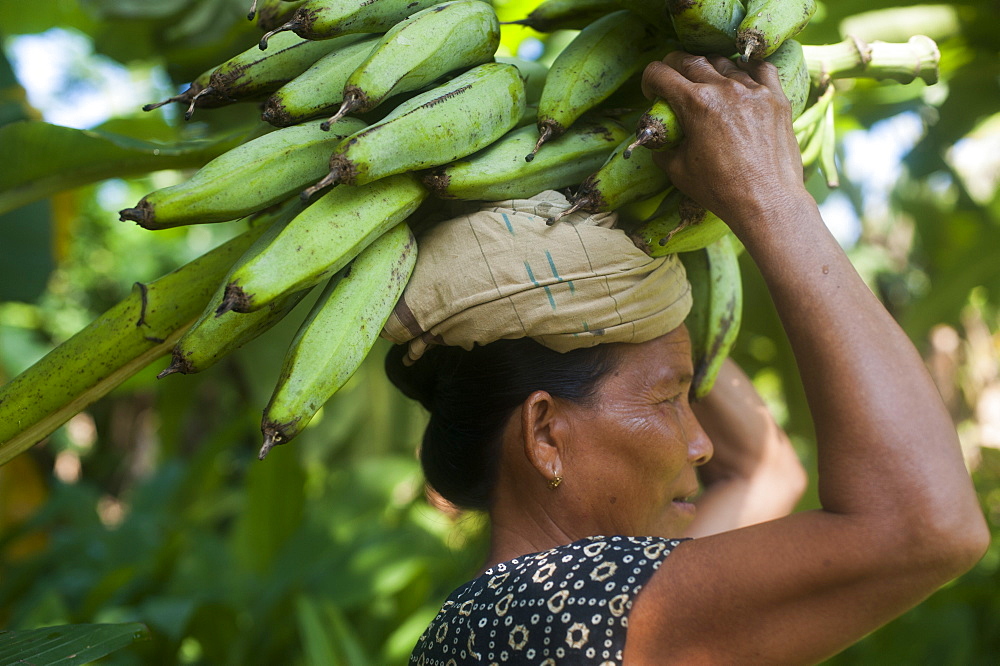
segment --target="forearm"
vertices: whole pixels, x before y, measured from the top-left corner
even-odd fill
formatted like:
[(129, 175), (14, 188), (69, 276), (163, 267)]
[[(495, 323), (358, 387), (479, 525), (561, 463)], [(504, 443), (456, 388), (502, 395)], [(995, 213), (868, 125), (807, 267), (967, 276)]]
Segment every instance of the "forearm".
[(923, 525), (932, 530), (954, 530), (952, 521), (981, 523), (977, 502), (958, 447), (954, 426), (913, 345), (866, 286), (820, 218), (815, 202), (802, 189), (770, 208), (748, 209), (736, 226), (765, 279), (795, 353), (816, 428), (821, 501), (825, 511), (906, 521), (908, 525)]
[(688, 536), (704, 536), (781, 517), (791, 512), (801, 497), (807, 482), (806, 474), (783, 430), (777, 424), (745, 373), (731, 360), (726, 360), (711, 392), (702, 400), (692, 406), (703, 428), (713, 443), (714, 453), (712, 459), (698, 471), (704, 489), (697, 501), (698, 513)]

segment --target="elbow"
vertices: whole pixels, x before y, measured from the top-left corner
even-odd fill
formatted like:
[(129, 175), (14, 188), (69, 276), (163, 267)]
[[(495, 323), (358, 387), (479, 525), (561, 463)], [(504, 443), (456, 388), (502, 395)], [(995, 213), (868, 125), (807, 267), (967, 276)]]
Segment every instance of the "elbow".
[(909, 550), (914, 556), (913, 562), (926, 571), (938, 571), (942, 584), (967, 572), (974, 567), (985, 554), (990, 544), (991, 534), (981, 510), (977, 505), (950, 511), (932, 520), (923, 519), (911, 527), (908, 542)]

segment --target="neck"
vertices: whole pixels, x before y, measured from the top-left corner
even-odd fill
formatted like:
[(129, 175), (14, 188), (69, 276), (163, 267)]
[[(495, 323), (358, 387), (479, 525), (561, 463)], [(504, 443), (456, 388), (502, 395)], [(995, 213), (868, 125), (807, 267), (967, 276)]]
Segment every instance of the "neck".
[(490, 511), (490, 523), (491, 527), (490, 548), (485, 567), (490, 567), (513, 558), (567, 544), (588, 535), (590, 532), (567, 529), (565, 526), (579, 524), (572, 521), (560, 520), (549, 508), (552, 502), (540, 502), (529, 494), (507, 493), (499, 492)]

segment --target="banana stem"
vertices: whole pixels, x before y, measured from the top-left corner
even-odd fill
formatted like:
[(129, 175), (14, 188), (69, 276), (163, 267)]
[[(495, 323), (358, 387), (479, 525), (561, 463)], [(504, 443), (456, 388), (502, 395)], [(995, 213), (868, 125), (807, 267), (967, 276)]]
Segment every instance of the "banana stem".
[(892, 80), (908, 84), (918, 77), (930, 86), (938, 81), (940, 52), (934, 40), (923, 35), (916, 35), (904, 43), (892, 43), (877, 41), (868, 43), (854, 36), (849, 36), (839, 43), (824, 45), (803, 45), (803, 52), (812, 79), (820, 86), (825, 86), (834, 78), (870, 78), (878, 80)]
[(246, 18), (251, 21), (253, 20), (256, 14), (257, 0), (253, 0), (250, 10)]
[(131, 294), (74, 336), (54, 349), (31, 367), (0, 388), (0, 464), (5, 463), (43, 439), (74, 415), (170, 350), (203, 310), (231, 265), (267, 227), (261, 224), (197, 259), (149, 284), (137, 283)]
[(541, 130), (540, 135), (531, 153), (525, 156), (525, 162), (531, 162), (533, 160), (543, 144), (549, 140), (553, 134), (553, 126), (544, 123), (544, 126)]
[(258, 45), (261, 50), (266, 50), (268, 45), (268, 40), (276, 34), (282, 32), (296, 29), (300, 27), (300, 24), (294, 17), (284, 24), (264, 34), (260, 40)]
[(202, 96), (215, 93), (215, 89), (211, 86), (207, 86), (201, 90), (190, 99), (190, 103), (184, 115), (185, 121), (189, 121), (193, 115), (195, 109), (198, 101)]

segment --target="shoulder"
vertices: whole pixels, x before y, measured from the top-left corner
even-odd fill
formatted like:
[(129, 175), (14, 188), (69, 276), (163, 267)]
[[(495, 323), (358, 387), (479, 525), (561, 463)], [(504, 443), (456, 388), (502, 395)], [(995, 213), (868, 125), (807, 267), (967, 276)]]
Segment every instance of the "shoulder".
[(501, 563), (454, 591), (418, 642), (411, 663), (444, 664), (450, 659), (487, 660), (491, 663), (522, 660), (571, 659), (575, 663), (620, 663), (632, 600), (680, 540), (646, 537), (589, 537), (589, 538)]

